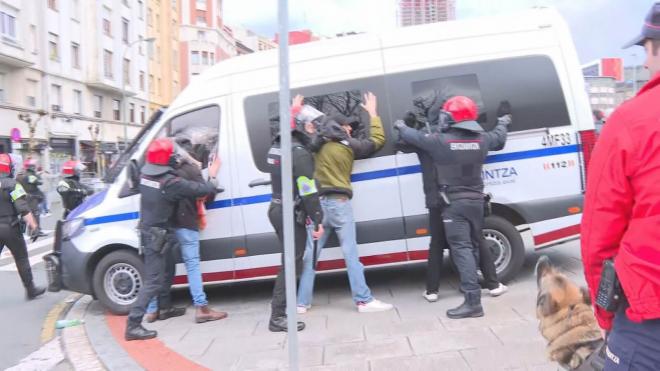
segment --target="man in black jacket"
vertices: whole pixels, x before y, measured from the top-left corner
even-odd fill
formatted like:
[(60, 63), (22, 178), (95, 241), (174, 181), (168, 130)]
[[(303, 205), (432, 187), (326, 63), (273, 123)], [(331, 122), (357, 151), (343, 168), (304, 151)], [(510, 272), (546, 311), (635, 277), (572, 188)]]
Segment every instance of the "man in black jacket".
[(158, 294), (159, 317), (168, 318), (185, 314), (185, 308), (173, 308), (170, 301), (169, 288), (165, 276), (169, 274), (166, 261), (170, 250), (176, 243), (176, 237), (172, 234), (175, 208), (178, 202), (185, 198), (205, 196), (215, 191), (216, 185), (215, 178), (218, 172), (220, 164), (216, 162), (209, 166), (210, 181), (204, 183), (189, 181), (175, 175), (173, 167), (177, 165), (174, 153), (174, 144), (169, 138), (161, 138), (153, 141), (148, 147), (145, 164), (141, 171), (139, 188), (141, 193), (140, 208), (140, 229), (145, 266), (144, 284), (138, 294), (137, 301), (131, 309), (128, 317), (125, 335), (125, 340), (143, 340), (156, 337), (157, 333), (144, 328), (141, 323), (150, 300)]
[(80, 174), (85, 168), (83, 164), (77, 161), (71, 160), (65, 162), (62, 166), (62, 174), (64, 178), (58, 184), (56, 189), (61, 197), (64, 210), (63, 215), (63, 219), (66, 219), (70, 212), (72, 211), (82, 203), (86, 197), (93, 194), (93, 190), (80, 182)]
[(452, 120), (448, 126), (439, 132), (427, 134), (408, 127), (401, 121), (397, 121), (394, 128), (400, 131), (400, 139), (425, 151), (432, 157), (436, 170), (436, 182), (442, 204), (442, 215), (447, 241), (450, 247), (453, 259), (459, 271), (461, 282), (461, 289), (466, 297), (464, 303), (458, 307), (447, 311), (447, 316), (452, 319), (484, 316), (481, 304), (481, 291), (477, 277), (477, 266), (479, 246), (483, 238), (482, 233), (484, 214), (483, 182), (481, 176), (483, 164), (489, 151), (502, 149), (506, 141), (507, 127), (510, 122), (510, 105), (503, 101), (498, 110), (498, 123), (492, 131), (486, 133), (476, 121), (478, 110), (476, 104), (469, 97), (457, 96), (446, 101), (442, 109), (451, 115)]
[[(202, 229), (199, 210), (204, 207), (204, 202), (214, 200), (216, 195), (215, 190), (204, 197), (189, 197), (181, 199), (176, 206), (174, 222), (175, 234), (181, 249), (181, 256), (186, 269), (190, 292), (195, 310), (195, 323), (201, 323), (223, 319), (227, 317), (227, 313), (215, 310), (209, 307), (207, 298), (203, 288), (203, 283), (200, 265), (200, 229)], [(176, 138), (176, 142), (183, 151), (182, 155), (183, 159), (175, 172), (177, 176), (190, 181), (201, 183), (205, 182), (202, 175), (201, 168), (204, 158), (195, 156), (191, 139), (181, 133)], [(160, 319), (156, 297), (149, 304), (145, 318), (146, 322), (153, 322)], [(167, 264), (174, 265), (174, 256), (170, 256)], [(220, 158), (215, 159), (220, 165)]]

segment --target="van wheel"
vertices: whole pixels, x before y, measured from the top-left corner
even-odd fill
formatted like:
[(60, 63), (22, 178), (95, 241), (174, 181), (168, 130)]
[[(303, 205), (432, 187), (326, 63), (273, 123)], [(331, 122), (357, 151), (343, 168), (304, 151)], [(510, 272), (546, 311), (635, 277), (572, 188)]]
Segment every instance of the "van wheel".
[(505, 283), (513, 279), (517, 274), (523, 265), (525, 257), (525, 248), (520, 234), (512, 223), (499, 216), (492, 215), (485, 218), (485, 222), (483, 230), (484, 237), (491, 248), (498, 278), (501, 282)]
[(128, 250), (119, 250), (111, 253), (102, 258), (98, 264), (93, 275), (93, 288), (96, 296), (103, 306), (115, 314), (120, 315), (124, 315), (128, 313), (131, 307), (137, 299), (137, 295), (143, 285), (143, 278), (144, 266), (143, 262), (136, 253)]

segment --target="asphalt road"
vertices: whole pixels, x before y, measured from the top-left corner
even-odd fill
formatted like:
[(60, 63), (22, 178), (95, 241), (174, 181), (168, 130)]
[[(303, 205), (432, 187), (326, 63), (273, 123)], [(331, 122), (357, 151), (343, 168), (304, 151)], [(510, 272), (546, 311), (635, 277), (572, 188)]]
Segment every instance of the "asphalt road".
[[(0, 369), (5, 369), (17, 363), (24, 358), (41, 347), (41, 334), (44, 321), (50, 310), (58, 303), (65, 299), (71, 293), (66, 291), (55, 293), (48, 292), (35, 300), (26, 301), (25, 292), (12, 259), (6, 252), (9, 249), (3, 249), (0, 259), (0, 291), (2, 295), (0, 299), (0, 318), (3, 322), (0, 338)], [(47, 285), (47, 279), (45, 269), (41, 257), (52, 248), (52, 244), (48, 242), (52, 237), (52, 232), (48, 237), (39, 240), (34, 244), (28, 246), (34, 278), (38, 285)], [(51, 217), (42, 219), (42, 228), (47, 231), (53, 229), (58, 216), (62, 213), (60, 205), (56, 203), (53, 208)]]

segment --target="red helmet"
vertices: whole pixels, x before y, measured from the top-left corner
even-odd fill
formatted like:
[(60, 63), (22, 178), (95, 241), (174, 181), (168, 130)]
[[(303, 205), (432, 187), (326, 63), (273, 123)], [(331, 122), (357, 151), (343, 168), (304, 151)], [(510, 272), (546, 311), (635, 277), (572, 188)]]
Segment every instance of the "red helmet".
[(80, 175), (81, 171), (83, 171), (85, 167), (83, 164), (78, 161), (72, 160), (71, 160), (64, 162), (62, 165), (62, 175), (65, 177), (70, 177), (76, 175)]
[(478, 116), (478, 108), (475, 102), (471, 99), (465, 96), (454, 96), (446, 101), (443, 107), (443, 110), (451, 114), (452, 117), (456, 123), (464, 121), (475, 121)]
[(12, 172), (12, 168), (13, 166), (11, 158), (9, 154), (3, 153), (4, 154), (0, 154), (0, 174), (5, 175), (10, 175)]
[(37, 165), (37, 161), (31, 158), (28, 158), (23, 164), (24, 169), (36, 169)]
[(168, 166), (170, 163), (170, 159), (174, 152), (174, 145), (172, 141), (168, 138), (160, 138), (151, 142), (147, 150), (147, 163), (157, 165)]

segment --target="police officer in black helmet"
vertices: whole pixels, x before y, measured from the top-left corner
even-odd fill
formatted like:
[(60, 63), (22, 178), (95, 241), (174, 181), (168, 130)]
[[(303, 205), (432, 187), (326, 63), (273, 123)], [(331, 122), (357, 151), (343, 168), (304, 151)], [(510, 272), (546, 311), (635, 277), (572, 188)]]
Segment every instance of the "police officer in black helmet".
[[(300, 273), (302, 266), (302, 260), (305, 250), (307, 235), (306, 225), (311, 222), (315, 228), (311, 238), (318, 239), (323, 235), (322, 219), (323, 215), (317, 190), (317, 183), (313, 177), (315, 165), (313, 155), (309, 148), (312, 140), (305, 134), (304, 125), (314, 125), (310, 122), (315, 118), (308, 115), (301, 115), (303, 96), (297, 95), (294, 99), (291, 109), (292, 117), (291, 129), (292, 133), (292, 165), (295, 207), (295, 221), (294, 225), (295, 241), (295, 255), (296, 277)], [(281, 179), (281, 151), (279, 135), (268, 152), (267, 159), (271, 175), (272, 199), (268, 212), (269, 219), (277, 234), (279, 240), (283, 247), (283, 220)], [(269, 324), (269, 330), (274, 332), (287, 331), (284, 258), (282, 253), (282, 266), (275, 281), (271, 306), (271, 316)], [(298, 331), (302, 331), (306, 325), (302, 322), (298, 322)]]
[(140, 229), (145, 266), (144, 285), (140, 291), (136, 302), (129, 313), (125, 335), (125, 340), (143, 340), (156, 337), (157, 332), (145, 329), (141, 323), (149, 302), (153, 297), (158, 296), (159, 318), (164, 319), (185, 314), (185, 308), (176, 308), (172, 307), (169, 295), (173, 265), (170, 267), (168, 263), (169, 250), (177, 243), (172, 231), (172, 225), (175, 207), (182, 198), (203, 197), (215, 191), (217, 185), (215, 180), (221, 163), (215, 160), (209, 167), (210, 180), (204, 183), (186, 180), (176, 176), (174, 170), (177, 160), (173, 141), (167, 138), (161, 138), (153, 141), (148, 147), (145, 164), (141, 170), (139, 189), (141, 194), (140, 217)]
[(489, 150), (502, 149), (506, 141), (507, 127), (511, 121), (511, 110), (508, 102), (502, 102), (498, 110), (498, 123), (492, 131), (486, 133), (476, 121), (478, 114), (477, 106), (469, 97), (456, 96), (449, 99), (444, 103), (443, 110), (451, 116), (451, 120), (446, 128), (439, 132), (427, 134), (408, 127), (401, 119), (395, 123), (395, 129), (399, 130), (401, 140), (422, 149), (432, 156), (436, 169), (438, 191), (442, 204), (442, 217), (447, 241), (452, 253), (452, 258), (459, 271), (462, 290), (465, 296), (464, 303), (458, 307), (447, 311), (447, 316), (453, 319), (484, 316), (481, 304), (481, 289), (478, 282), (477, 271), (477, 263), (479, 259), (479, 245), (482, 240), (482, 233), (484, 210), (483, 182), (481, 177), (482, 167)]
[(22, 233), (20, 229), (20, 222), (19, 218), (22, 217), (33, 232), (37, 233), (37, 225), (30, 208), (28, 204), (27, 194), (22, 185), (13, 178), (14, 174), (14, 164), (9, 154), (0, 154), (0, 253), (6, 245), (13, 255), (19, 274), (26, 291), (26, 295), (29, 300), (33, 299), (45, 292), (45, 288), (35, 286), (33, 280), (26, 244)]

